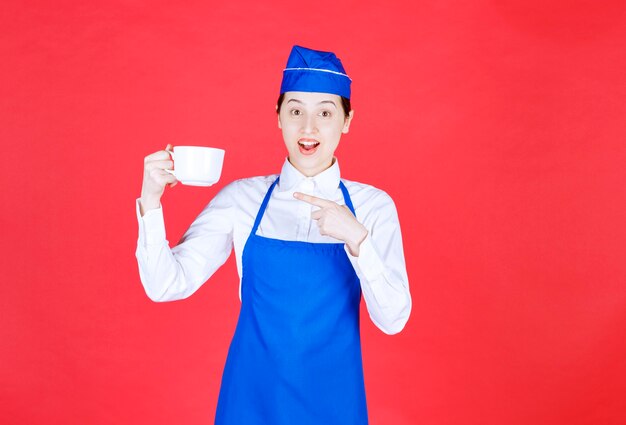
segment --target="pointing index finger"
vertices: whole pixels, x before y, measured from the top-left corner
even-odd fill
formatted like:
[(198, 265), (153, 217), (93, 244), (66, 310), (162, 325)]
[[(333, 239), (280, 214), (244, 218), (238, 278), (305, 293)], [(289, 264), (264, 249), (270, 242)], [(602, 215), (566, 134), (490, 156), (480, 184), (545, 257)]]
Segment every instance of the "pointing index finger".
[(294, 192), (294, 196), (295, 198), (313, 205), (317, 206), (321, 208), (329, 206), (333, 204), (332, 201), (310, 195), (305, 194), (300, 192)]

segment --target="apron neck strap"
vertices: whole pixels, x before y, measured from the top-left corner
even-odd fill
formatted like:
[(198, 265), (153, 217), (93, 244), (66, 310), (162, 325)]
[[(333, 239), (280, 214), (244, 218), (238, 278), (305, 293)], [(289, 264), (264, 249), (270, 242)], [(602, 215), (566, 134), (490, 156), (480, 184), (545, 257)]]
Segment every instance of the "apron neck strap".
[(266, 208), (272, 193), (275, 187), (279, 181), (280, 175), (272, 184), (268, 190), (264, 198), (260, 208), (258, 212), (252, 229), (251, 234), (255, 235), (258, 228)]
[(356, 217), (355, 209), (354, 208), (348, 191), (343, 182), (340, 179), (340, 183), (339, 185), (343, 195), (344, 199), (344, 201), (348, 207), (355, 217)]

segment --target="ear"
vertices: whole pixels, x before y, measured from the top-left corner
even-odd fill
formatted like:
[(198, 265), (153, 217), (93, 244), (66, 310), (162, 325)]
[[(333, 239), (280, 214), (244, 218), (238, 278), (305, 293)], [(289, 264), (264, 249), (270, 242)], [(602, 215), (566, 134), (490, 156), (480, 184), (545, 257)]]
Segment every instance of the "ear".
[(345, 118), (344, 125), (342, 130), (342, 134), (343, 132), (345, 134), (349, 132), (349, 128), (354, 115), (354, 110), (351, 110), (349, 113), (347, 118)]
[[(278, 126), (279, 129), (282, 129), (281, 124), (280, 118), (280, 114), (278, 113), (277, 114)], [(276, 108), (277, 112), (278, 112), (278, 107), (277, 105)]]

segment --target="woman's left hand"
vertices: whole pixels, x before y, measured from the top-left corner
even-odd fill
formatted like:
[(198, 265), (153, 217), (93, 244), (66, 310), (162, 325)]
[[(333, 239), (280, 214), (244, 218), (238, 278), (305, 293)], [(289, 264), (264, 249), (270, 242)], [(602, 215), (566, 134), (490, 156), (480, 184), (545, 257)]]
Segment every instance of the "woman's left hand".
[(338, 204), (332, 201), (304, 194), (296, 191), (294, 195), (295, 198), (321, 208), (311, 213), (311, 218), (316, 220), (320, 234), (332, 237), (345, 242), (351, 255), (355, 256), (359, 256), (359, 247), (368, 234), (367, 230), (356, 218), (352, 213), (347, 206)]

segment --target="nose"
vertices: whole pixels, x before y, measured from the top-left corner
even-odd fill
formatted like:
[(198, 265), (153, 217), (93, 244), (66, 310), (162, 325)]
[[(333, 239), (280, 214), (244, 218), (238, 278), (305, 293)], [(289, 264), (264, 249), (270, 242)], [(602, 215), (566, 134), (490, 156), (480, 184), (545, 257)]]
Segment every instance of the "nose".
[(302, 131), (308, 134), (313, 134), (317, 131), (315, 115), (313, 114), (307, 114), (304, 120), (303, 119), (303, 124)]

